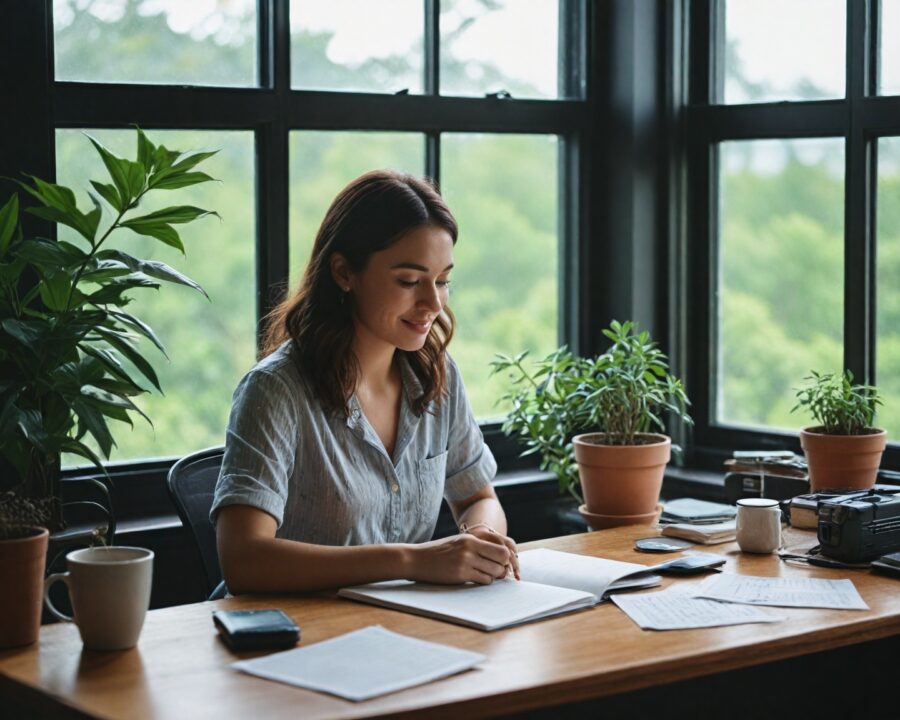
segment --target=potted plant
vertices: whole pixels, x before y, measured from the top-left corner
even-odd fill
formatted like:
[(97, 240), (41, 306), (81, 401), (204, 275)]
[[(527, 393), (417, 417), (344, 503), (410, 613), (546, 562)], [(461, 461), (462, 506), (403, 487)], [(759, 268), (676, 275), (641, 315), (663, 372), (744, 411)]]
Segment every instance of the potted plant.
[(126, 310), (133, 290), (160, 287), (162, 282), (178, 283), (206, 294), (194, 281), (163, 263), (141, 259), (109, 246), (109, 238), (124, 229), (153, 238), (185, 252), (175, 224), (190, 222), (210, 212), (193, 206), (174, 206), (142, 214), (140, 206), (150, 192), (187, 187), (213, 179), (195, 167), (212, 152), (184, 153), (155, 145), (138, 128), (136, 159), (119, 158), (91, 137), (112, 182), (90, 181), (92, 210), (81, 212), (71, 189), (33, 177), (17, 185), (39, 203), (24, 211), (52, 223), (73, 228), (77, 237), (72, 241), (26, 236), (19, 222), (19, 195), (13, 194), (0, 209), (0, 572), (0, 646), (32, 643), (37, 637), (42, 581), (48, 534), (64, 527), (60, 494), (60, 458), (63, 452), (87, 458), (106, 477), (98, 453), (86, 442), (89, 436), (102, 456), (108, 459), (114, 443), (108, 419), (131, 424), (131, 412), (146, 417), (131, 399), (148, 391), (144, 381), (160, 390), (157, 374), (136, 343), (141, 336), (166, 353), (150, 325)]
[(876, 407), (882, 404), (875, 386), (853, 383), (853, 374), (847, 370), (843, 373), (821, 374), (813, 371), (806, 379), (808, 385), (797, 390), (796, 395), (798, 402), (792, 412), (802, 407), (808, 410), (816, 425), (803, 428), (800, 432), (800, 442), (806, 456), (811, 492), (829, 489), (864, 489), (874, 486), (886, 442), (886, 431), (873, 426)]
[(687, 413), (688, 400), (681, 381), (669, 374), (667, 358), (645, 332), (638, 332), (634, 323), (613, 321), (602, 333), (613, 342), (608, 351), (594, 358), (576, 358), (564, 346), (537, 363), (536, 371), (530, 372), (524, 366), (526, 352), (512, 358), (500, 355), (492, 364), (493, 372), (512, 371), (513, 390), (504, 397), (513, 406), (503, 426), (505, 432), (520, 436), (527, 448), (524, 454), (540, 453), (542, 469), (553, 471), (563, 491), (569, 492), (581, 505), (579, 510), (593, 528), (653, 521), (658, 513), (658, 501), (665, 467), (671, 454), (671, 440), (666, 436), (649, 432), (654, 428), (664, 430), (663, 412), (669, 412), (688, 424), (692, 421)]

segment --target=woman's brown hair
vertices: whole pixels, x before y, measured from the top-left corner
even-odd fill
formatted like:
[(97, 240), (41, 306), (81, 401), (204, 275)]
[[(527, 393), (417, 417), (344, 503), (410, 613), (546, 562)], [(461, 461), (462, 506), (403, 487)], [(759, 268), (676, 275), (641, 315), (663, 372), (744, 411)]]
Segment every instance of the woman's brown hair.
[[(439, 192), (426, 180), (409, 174), (386, 170), (370, 171), (351, 182), (334, 198), (317, 233), (310, 259), (297, 292), (283, 301), (267, 316), (262, 356), (270, 355), (287, 340), (292, 340), (294, 355), (302, 373), (326, 409), (348, 414), (350, 399), (357, 386), (359, 374), (358, 362), (351, 349), (354, 336), (352, 295), (346, 298), (332, 276), (330, 260), (334, 253), (342, 253), (353, 272), (362, 272), (372, 254), (388, 247), (413, 228), (430, 224), (444, 229), (456, 244), (458, 232), (457, 223)], [(445, 350), (453, 334), (454, 316), (446, 306), (433, 323), (423, 348), (413, 352), (403, 351), (423, 388), (423, 395), (414, 401), (414, 412), (421, 414), (433, 400), (438, 404), (444, 395), (446, 381)]]

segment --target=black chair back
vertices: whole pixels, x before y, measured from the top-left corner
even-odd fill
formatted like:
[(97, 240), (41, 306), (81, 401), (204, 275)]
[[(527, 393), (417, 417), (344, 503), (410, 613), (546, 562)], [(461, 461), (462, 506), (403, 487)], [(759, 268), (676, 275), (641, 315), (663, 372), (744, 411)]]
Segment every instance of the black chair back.
[(194, 538), (206, 578), (207, 592), (214, 596), (223, 594), (222, 573), (219, 563), (217, 551), (215, 529), (209, 519), (214, 493), (224, 454), (224, 447), (213, 447), (188, 455), (176, 462), (169, 471), (167, 482), (169, 492), (184, 526)]

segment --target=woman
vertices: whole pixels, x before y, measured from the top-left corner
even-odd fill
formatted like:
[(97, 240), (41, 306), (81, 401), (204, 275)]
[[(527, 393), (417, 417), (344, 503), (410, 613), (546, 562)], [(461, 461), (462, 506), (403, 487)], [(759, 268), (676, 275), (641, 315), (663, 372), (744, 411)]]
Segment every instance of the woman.
[[(453, 315), (446, 306), (458, 225), (436, 189), (412, 175), (376, 170), (353, 181), (335, 198), (320, 227), (300, 289), (269, 315), (262, 360), (242, 379), (234, 395), (223, 464), (210, 517), (216, 524), (220, 563), (230, 592), (311, 591), (399, 578), (439, 583), (486, 583), (518, 571), (514, 542), (506, 536), (506, 519), (490, 483), (497, 466), (471, 413), (457, 367), (444, 351), (453, 333)], [(461, 533), (431, 542), (442, 496), (447, 498)]]

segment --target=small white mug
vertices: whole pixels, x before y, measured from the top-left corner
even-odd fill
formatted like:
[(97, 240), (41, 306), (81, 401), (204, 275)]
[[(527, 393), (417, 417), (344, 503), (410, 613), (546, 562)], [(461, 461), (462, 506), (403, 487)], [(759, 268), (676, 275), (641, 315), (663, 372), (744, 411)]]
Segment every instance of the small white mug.
[[(113, 546), (109, 547), (95, 547), (72, 551), (66, 556), (68, 572), (50, 575), (44, 582), (44, 600), (50, 612), (59, 619), (77, 624), (85, 647), (92, 649), (111, 650), (130, 648), (136, 646), (150, 601), (154, 552), (147, 549), (134, 547)], [(68, 585), (74, 616), (65, 615), (54, 607), (49, 597), (50, 588), (58, 580)]]
[(781, 546), (781, 510), (777, 500), (763, 498), (746, 498), (737, 501), (736, 530), (737, 542), (742, 551), (754, 553), (772, 553)]

